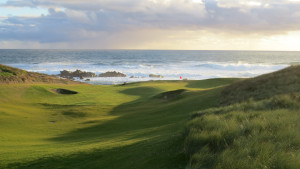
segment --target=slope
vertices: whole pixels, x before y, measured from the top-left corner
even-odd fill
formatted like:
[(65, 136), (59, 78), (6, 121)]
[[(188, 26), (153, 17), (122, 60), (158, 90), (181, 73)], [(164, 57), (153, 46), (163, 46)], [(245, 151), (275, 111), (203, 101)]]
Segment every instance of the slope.
[(24, 70), (19, 69), (4, 65), (0, 64), (0, 84), (4, 84), (23, 83), (61, 83), (68, 84), (70, 83), (75, 84), (79, 82), (76, 82), (65, 79), (57, 78), (56, 76), (52, 76), (40, 73), (30, 72), (28, 72)]
[[(213, 80), (200, 81), (196, 83), (192, 81), (156, 81), (128, 84), (124, 86), (99, 86), (80, 84), (63, 84), (59, 83), (47, 84), (26, 83), (12, 84), (0, 84), (0, 168), (105, 168), (109, 169), (136, 168), (184, 168), (187, 160), (182, 148), (183, 139), (182, 130), (190, 117), (191, 112), (209, 108), (218, 105), (217, 99), (223, 85), (236, 81), (236, 79), (224, 79), (223, 83), (211, 86)], [(64, 94), (56, 93), (57, 89), (63, 89), (74, 92), (74, 94)], [(172, 97), (164, 98), (171, 93)], [(178, 90), (181, 92), (169, 92)]]
[(225, 88), (222, 92), (222, 96), (220, 100), (221, 105), (228, 105), (234, 103), (246, 101), (251, 98), (255, 100), (259, 100), (267, 98), (279, 94), (285, 94), (295, 92), (300, 92), (300, 65), (295, 65), (275, 72), (263, 75), (253, 78), (246, 79), (232, 84)]
[(221, 104), (228, 106), (203, 110), (193, 114), (193, 118), (189, 123), (186, 130), (185, 150), (190, 160), (190, 166), (192, 169), (196, 168), (225, 169), (238, 169), (242, 168), (253, 169), (259, 168), (294, 169), (300, 168), (300, 127), (299, 123), (300, 117), (300, 85), (299, 66), (293, 66), (280, 71), (250, 79), (243, 80), (232, 84), (224, 88), (221, 95)]

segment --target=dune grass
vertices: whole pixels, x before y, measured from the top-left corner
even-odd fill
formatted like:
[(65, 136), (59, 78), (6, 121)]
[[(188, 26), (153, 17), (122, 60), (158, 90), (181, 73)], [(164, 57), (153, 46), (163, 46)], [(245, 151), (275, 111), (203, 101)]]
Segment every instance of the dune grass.
[(13, 74), (9, 72), (0, 72), (0, 76), (5, 77), (9, 76), (13, 76)]
[(294, 65), (276, 72), (262, 75), (254, 78), (245, 79), (228, 86), (223, 91), (219, 102), (223, 105), (227, 105), (239, 102), (243, 102), (251, 99), (258, 100), (265, 99), (271, 97), (275, 95), (296, 92), (300, 92), (300, 65)]
[(292, 169), (300, 168), (300, 124), (299, 126), (300, 115), (299, 110), (300, 106), (300, 102), (292, 97), (284, 95), (261, 101), (251, 101), (222, 108), (218, 108), (210, 109), (194, 114), (194, 119), (190, 121), (187, 130), (187, 136), (185, 142), (185, 148), (191, 159), (191, 168), (238, 169), (242, 168), (253, 169), (261, 168)]
[(243, 168), (248, 169), (300, 169), (300, 113), (300, 66), (293, 66), (286, 69), (254, 78), (239, 81), (228, 86), (223, 89), (220, 96), (220, 103), (227, 106), (223, 107), (206, 109), (193, 114), (192, 119), (188, 124), (186, 128), (185, 151), (189, 157), (190, 161), (190, 168), (195, 169), (209, 168), (212, 169), (239, 169)]
[(74, 84), (78, 84), (78, 82), (67, 80), (69, 79), (64, 79), (58, 78), (55, 76), (53, 76), (45, 74), (33, 72), (27, 72), (27, 71), (0, 64), (0, 84), (10, 84), (29, 83), (51, 83)]
[[(184, 168), (188, 160), (183, 150), (183, 130), (186, 123), (190, 118), (192, 112), (196, 110), (202, 110), (213, 107), (218, 104), (217, 98), (221, 90), (221, 86), (226, 85), (227, 81), (209, 88), (210, 80), (200, 82), (188, 81), (155, 81), (129, 84), (124, 86), (102, 86), (79, 84), (20, 84), (0, 85), (0, 168), (105, 168), (109, 169), (136, 168)], [(55, 89), (65, 89), (77, 92), (77, 94), (58, 94)], [(181, 89), (182, 92), (168, 92)], [(173, 95), (167, 99), (159, 96), (169, 96)], [(206, 85), (206, 90), (200, 87)], [(192, 84), (193, 88), (187, 87)]]

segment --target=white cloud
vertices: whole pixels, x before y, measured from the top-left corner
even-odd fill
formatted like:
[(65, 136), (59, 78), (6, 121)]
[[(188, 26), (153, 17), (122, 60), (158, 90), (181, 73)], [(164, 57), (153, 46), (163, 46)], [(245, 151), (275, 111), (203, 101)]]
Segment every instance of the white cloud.
[[(17, 15), (16, 12), (10, 16), (0, 16), (0, 39), (3, 41), (24, 41), (37, 42), (43, 44), (60, 44), (65, 43), (74, 46), (76, 41), (84, 42), (90, 44), (96, 41), (103, 46), (122, 46), (122, 43), (134, 45), (147, 43), (138, 43), (146, 39), (152, 41), (146, 44), (155, 43), (156, 40), (163, 41), (163, 33), (173, 37), (178, 33), (186, 35), (185, 31), (200, 32), (222, 32), (229, 35), (242, 37), (249, 34), (264, 36), (273, 36), (291, 31), (296, 31), (300, 30), (300, 0), (199, 0), (84, 0), (70, 0), (66, 1), (58, 0), (11, 0), (0, 6), (2, 8), (26, 8), (32, 11), (39, 9), (47, 9), (49, 12), (33, 17), (25, 17), (25, 15)], [(201, 33), (201, 37), (197, 39), (205, 39), (212, 43), (208, 35)], [(186, 36), (186, 41), (181, 37), (181, 41), (189, 45), (188, 41), (193, 36)], [(127, 43), (130, 38), (132, 43)], [(152, 29), (154, 33), (150, 33)]]

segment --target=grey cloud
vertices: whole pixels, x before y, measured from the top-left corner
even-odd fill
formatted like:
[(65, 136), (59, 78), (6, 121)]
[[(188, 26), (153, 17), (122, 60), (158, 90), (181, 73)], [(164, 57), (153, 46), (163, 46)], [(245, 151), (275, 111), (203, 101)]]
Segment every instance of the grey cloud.
[(208, 13), (207, 17), (203, 20), (199, 24), (206, 28), (219, 29), (225, 29), (229, 31), (234, 31), (247, 33), (252, 32), (260, 32), (264, 33), (269, 32), (280, 32), (291, 31), (300, 29), (300, 22), (299, 17), (293, 17), (293, 13), (294, 14), (298, 12), (300, 8), (300, 4), (279, 4), (271, 5), (267, 8), (263, 6), (250, 8), (245, 11), (241, 10), (241, 8), (235, 7), (226, 8), (218, 6), (217, 1), (207, 1), (206, 5), (206, 9)]
[(0, 5), (1, 6), (16, 7), (30, 7), (34, 8), (38, 6), (39, 2), (38, 4), (38, 1), (34, 0), (10, 0), (5, 3), (7, 4), (4, 4)]
[[(206, 29), (219, 30), (227, 32), (252, 33), (270, 34), (281, 33), (300, 29), (300, 16), (298, 11), (300, 11), (300, 3), (291, 2), (286, 0), (279, 0), (275, 2), (270, 0), (260, 1), (264, 4), (268, 4), (268, 6), (260, 6), (246, 7), (243, 5), (237, 5), (229, 1), (223, 1), (221, 6), (221, 1), (211, 0), (206, 0), (204, 4), (192, 4), (192, 0), (175, 0), (166, 5), (162, 3), (157, 4), (149, 1), (135, 0), (107, 0), (99, 1), (89, 0), (85, 1), (77, 0), (62, 1), (58, 0), (36, 0), (18, 1), (8, 1), (7, 6), (45, 7), (49, 8), (49, 15), (35, 18), (10, 17), (2, 22), (2, 29), (0, 29), (0, 39), (6, 39), (38, 41), (43, 43), (54, 42), (63, 42), (88, 39), (93, 37), (95, 33), (100, 32), (112, 35), (117, 32), (135, 29), (149, 29), (153, 28), (157, 29)], [(58, 11), (51, 7), (65, 8), (65, 10)]]

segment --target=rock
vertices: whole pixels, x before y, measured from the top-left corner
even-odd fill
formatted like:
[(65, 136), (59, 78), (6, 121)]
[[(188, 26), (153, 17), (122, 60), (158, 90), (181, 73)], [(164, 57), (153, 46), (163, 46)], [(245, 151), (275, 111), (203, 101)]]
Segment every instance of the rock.
[(149, 77), (152, 78), (163, 78), (163, 76), (159, 75), (149, 74)]
[(96, 77), (96, 74), (91, 72), (84, 72), (86, 71), (82, 72), (81, 70), (77, 70), (73, 72), (72, 75), (74, 77), (81, 77), (79, 76), (86, 77)]
[(71, 71), (63, 70), (62, 72), (61, 70), (59, 76), (62, 77), (66, 78), (70, 78), (72, 73)]
[(85, 77), (96, 77), (96, 74), (91, 72), (87, 72), (79, 70), (73, 71), (75, 72), (64, 70), (62, 72), (61, 70), (59, 76), (62, 77), (66, 78), (71, 79), (75, 77), (80, 77), (78, 78), (83, 79)]
[(86, 79), (85, 81), (90, 81), (90, 79)]
[(113, 72), (109, 71), (101, 74), (99, 74), (99, 77), (126, 77), (126, 75), (120, 72), (112, 71)]

